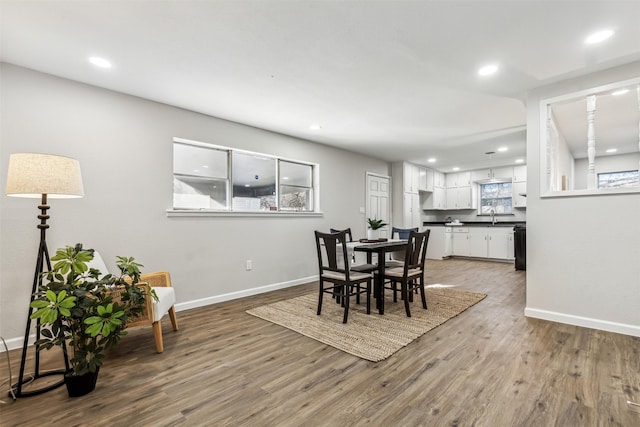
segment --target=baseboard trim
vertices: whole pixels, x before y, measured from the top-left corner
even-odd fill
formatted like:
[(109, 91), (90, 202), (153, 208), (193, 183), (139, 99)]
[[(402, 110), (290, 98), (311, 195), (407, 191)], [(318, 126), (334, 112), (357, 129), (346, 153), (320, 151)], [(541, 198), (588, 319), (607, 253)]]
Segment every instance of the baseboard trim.
[(181, 311), (205, 306), (217, 303), (255, 295), (307, 283), (319, 280), (318, 279), (318, 275), (297, 279), (290, 281), (278, 283), (250, 289), (228, 293), (190, 301), (176, 304), (175, 307), (176, 311)]
[(524, 313), (526, 317), (536, 318), (546, 320), (583, 327), (628, 335), (633, 336), (640, 337), (640, 326), (632, 325), (591, 318), (544, 310), (531, 308), (526, 308)]
[[(175, 304), (175, 309), (177, 312), (209, 305), (268, 292), (275, 290), (282, 289), (307, 283), (317, 281), (318, 275), (293, 280), (249, 289), (190, 301)], [(24, 339), (20, 337), (5, 339), (8, 349), (11, 350), (22, 348)], [(35, 340), (35, 335), (31, 335), (29, 339), (31, 345)], [(6, 352), (4, 346), (0, 345), (0, 353)]]

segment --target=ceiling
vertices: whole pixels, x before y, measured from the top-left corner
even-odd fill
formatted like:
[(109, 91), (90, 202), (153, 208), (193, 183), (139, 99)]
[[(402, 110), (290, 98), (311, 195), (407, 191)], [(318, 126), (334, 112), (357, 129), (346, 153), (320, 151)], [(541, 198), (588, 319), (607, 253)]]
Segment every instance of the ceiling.
[[(640, 60), (640, 1), (390, 1), (20, 1), (4, 0), (0, 3), (1, 61), (273, 131), (361, 153), (389, 161), (410, 160), (448, 173), (455, 165), (461, 170), (509, 164), (525, 156), (525, 93), (531, 89), (557, 81)], [(606, 27), (615, 30), (614, 36), (601, 44), (587, 46), (582, 42), (590, 34)], [(100, 56), (112, 62), (111, 69), (99, 69), (87, 62), (88, 56)], [(498, 72), (492, 76), (478, 77), (478, 68), (489, 63), (499, 64)], [(483, 153), (507, 146), (508, 151), (490, 156)], [(320, 124), (320, 130), (310, 130), (310, 124)]]

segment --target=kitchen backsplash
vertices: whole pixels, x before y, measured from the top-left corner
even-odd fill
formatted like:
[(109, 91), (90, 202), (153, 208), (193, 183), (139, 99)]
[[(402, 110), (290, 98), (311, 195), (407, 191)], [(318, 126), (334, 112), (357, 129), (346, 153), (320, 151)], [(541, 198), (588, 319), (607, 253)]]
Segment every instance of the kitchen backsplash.
[[(422, 211), (421, 216), (422, 222), (444, 222), (449, 217), (456, 219), (462, 222), (467, 221), (491, 221), (491, 217), (486, 215), (478, 215), (476, 210), (471, 211), (469, 210), (447, 210), (439, 212), (430, 211), (428, 212)], [(515, 208), (513, 215), (496, 215), (497, 222), (506, 221), (526, 221), (526, 209), (519, 209)]]

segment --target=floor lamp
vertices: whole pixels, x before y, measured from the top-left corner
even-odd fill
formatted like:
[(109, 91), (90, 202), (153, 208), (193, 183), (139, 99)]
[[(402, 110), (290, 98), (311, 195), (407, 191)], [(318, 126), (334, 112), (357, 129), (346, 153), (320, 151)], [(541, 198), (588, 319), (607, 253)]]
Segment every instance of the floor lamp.
[[(42, 273), (51, 270), (51, 263), (46, 242), (46, 231), (50, 226), (46, 223), (50, 216), (46, 213), (50, 207), (47, 203), (47, 198), (76, 198), (84, 196), (83, 186), (79, 162), (71, 158), (47, 154), (27, 153), (18, 153), (10, 155), (6, 187), (6, 195), (12, 197), (35, 198), (41, 198), (41, 203), (38, 207), (41, 212), (38, 216), (40, 222), (37, 226), (40, 231), (40, 240), (32, 288), (30, 301), (34, 301), (34, 295), (42, 284)], [(18, 382), (11, 385), (14, 397), (25, 397), (40, 394), (58, 387), (64, 383), (64, 378), (57, 382), (35, 389), (23, 390), (24, 385), (34, 382), (39, 378), (52, 375), (63, 375), (69, 368), (69, 363), (65, 353), (64, 359), (65, 369), (44, 372), (40, 372), (40, 362), (39, 353), (36, 347), (34, 374), (25, 377), (25, 367), (31, 326), (33, 322), (30, 317), (34, 309), (29, 306), (23, 345)], [(39, 318), (36, 322), (36, 340), (40, 339), (40, 323)]]

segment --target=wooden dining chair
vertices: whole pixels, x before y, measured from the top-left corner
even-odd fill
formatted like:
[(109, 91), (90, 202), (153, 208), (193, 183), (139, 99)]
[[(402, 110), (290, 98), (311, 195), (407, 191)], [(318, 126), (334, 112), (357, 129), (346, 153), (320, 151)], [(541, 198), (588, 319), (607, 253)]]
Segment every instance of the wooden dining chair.
[[(390, 259), (384, 264), (388, 268), (402, 267), (404, 265), (405, 255), (405, 251), (396, 251), (390, 253)], [(391, 236), (392, 239), (397, 238), (403, 240), (407, 240), (411, 231), (418, 232), (418, 227), (406, 229), (392, 227), (392, 231)]]
[[(378, 267), (376, 263), (355, 264), (356, 262), (355, 252), (352, 250), (350, 250), (350, 256), (352, 261), (351, 270), (364, 273), (369, 273), (375, 271)], [(352, 233), (350, 227), (343, 230), (335, 229), (331, 228), (329, 233), (338, 233), (345, 230), (347, 237), (347, 242), (353, 242)], [(359, 303), (359, 294), (357, 298), (357, 303)]]
[[(366, 312), (370, 315), (370, 302), (372, 274), (352, 271), (346, 245), (347, 241), (347, 234), (344, 230), (337, 233), (323, 233), (315, 230), (315, 236), (318, 260), (319, 274), (319, 294), (317, 315), (321, 314), (324, 293), (332, 294), (344, 307), (343, 323), (347, 323), (350, 297), (355, 295), (366, 294)], [(366, 281), (366, 289), (359, 286)]]
[(394, 302), (397, 302), (397, 284), (400, 283), (401, 287), (401, 295), (404, 302), (407, 317), (411, 317), (410, 307), (409, 304), (413, 299), (413, 290), (419, 290), (423, 308), (427, 309), (424, 285), (425, 259), (430, 230), (423, 231), (425, 232), (410, 231), (404, 263), (403, 267), (396, 267), (385, 269), (384, 276), (384, 280), (389, 282), (391, 286), (383, 286), (381, 298), (384, 298), (384, 290), (387, 289), (394, 291)]

